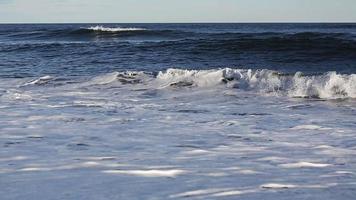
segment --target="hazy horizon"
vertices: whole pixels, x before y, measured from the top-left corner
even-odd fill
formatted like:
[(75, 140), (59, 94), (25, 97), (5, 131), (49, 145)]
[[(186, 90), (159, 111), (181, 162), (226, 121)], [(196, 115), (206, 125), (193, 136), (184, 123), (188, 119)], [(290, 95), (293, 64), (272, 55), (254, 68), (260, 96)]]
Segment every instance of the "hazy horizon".
[(6, 25), (29, 24), (27, 25), (36, 24), (44, 24), (42, 25), (50, 24), (48, 25), (53, 24), (53, 25), (58, 24), (58, 25), (63, 24), (63, 25), (68, 24), (78, 24), (99, 25), (109, 24), (107, 25), (114, 24), (356, 24), (356, 22), (341, 21), (337, 21), (333, 22), (334, 21), (328, 22), (316, 22), (318, 21), (312, 22), (292, 22), (294, 21), (288, 22), (258, 22), (260, 21), (252, 22), (223, 22), (225, 21), (217, 22), (202, 22), (196, 21), (198, 22), (0, 22), (0, 24)]
[(150, 0), (143, 2), (128, 0), (115, 1), (113, 0), (105, 0), (98, 2), (91, 0), (86, 1), (80, 0), (52, 0), (34, 0), (30, 1), (22, 0), (0, 0), (0, 23), (352, 23), (356, 22), (356, 2), (351, 0), (342, 0), (338, 1), (326, 0), (316, 0), (312, 1), (306, 0), (253, 0), (249, 1), (237, 0), (198, 0), (193, 2), (186, 0), (174, 0), (170, 1), (158, 0)]

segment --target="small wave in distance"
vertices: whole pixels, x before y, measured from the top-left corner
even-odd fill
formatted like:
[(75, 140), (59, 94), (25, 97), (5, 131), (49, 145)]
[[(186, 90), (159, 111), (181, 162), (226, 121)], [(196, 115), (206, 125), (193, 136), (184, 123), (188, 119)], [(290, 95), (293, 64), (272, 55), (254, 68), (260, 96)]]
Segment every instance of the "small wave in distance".
[(112, 27), (96, 26), (92, 26), (88, 28), (85, 28), (85, 29), (93, 31), (110, 32), (120, 32), (137, 31), (144, 31), (148, 29), (143, 28), (139, 28), (131, 27), (127, 28), (121, 27)]

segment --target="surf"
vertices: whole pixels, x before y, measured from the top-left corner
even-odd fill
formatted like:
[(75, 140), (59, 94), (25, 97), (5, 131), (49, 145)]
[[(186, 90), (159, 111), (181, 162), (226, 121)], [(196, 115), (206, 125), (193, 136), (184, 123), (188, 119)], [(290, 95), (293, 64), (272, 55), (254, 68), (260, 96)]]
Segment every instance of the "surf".
[[(141, 71), (133, 71), (113, 72), (99, 75), (92, 77), (85, 81), (66, 81), (69, 83), (79, 84), (83, 87), (89, 87), (98, 86), (111, 88), (113, 86), (120, 86), (130, 87), (134, 85), (140, 85), (161, 90), (192, 88), (190, 89), (220, 89), (224, 87), (228, 89), (240, 91), (247, 91), (262, 95), (277, 96), (287, 96), (293, 98), (337, 99), (356, 99), (356, 74), (341, 74), (333, 71), (312, 75), (304, 74), (301, 72), (287, 74), (277, 71), (265, 69), (245, 69), (221, 68), (206, 70), (192, 70), (184, 69), (170, 68), (166, 70), (157, 72)], [(21, 87), (28, 87), (52, 85), (57, 85), (54, 81), (63, 79), (57, 78), (50, 76), (44, 76), (39, 78), (30, 80), (22, 84)]]
[(120, 32), (137, 31), (145, 31), (149, 29), (144, 28), (130, 27), (124, 28), (126, 27), (112, 27), (96, 26), (92, 26), (88, 28), (83, 28), (83, 29), (99, 32)]

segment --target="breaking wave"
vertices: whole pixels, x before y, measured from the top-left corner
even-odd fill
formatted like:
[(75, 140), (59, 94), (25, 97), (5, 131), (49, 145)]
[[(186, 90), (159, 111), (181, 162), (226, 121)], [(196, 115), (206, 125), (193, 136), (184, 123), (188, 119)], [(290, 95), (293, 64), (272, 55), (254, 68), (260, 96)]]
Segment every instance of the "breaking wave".
[(288, 96), (294, 98), (340, 99), (356, 98), (356, 74), (340, 74), (336, 72), (329, 72), (321, 74), (311, 75), (306, 75), (301, 72), (291, 74), (287, 74), (272, 70), (264, 69), (253, 70), (251, 69), (238, 69), (226, 68), (206, 70), (189, 70), (169, 68), (165, 71), (161, 71), (157, 73), (141, 71), (136, 71), (114, 72), (101, 75), (86, 79), (73, 81), (63, 78), (58, 78), (50, 76), (45, 76), (35, 79), (29, 80), (21, 84), (19, 87), (50, 86), (59, 86), (71, 84), (77, 84), (81, 87), (102, 86), (104, 90), (106, 86), (118, 86), (143, 85), (150, 88), (159, 89), (168, 89), (199, 88), (197, 89), (215, 88), (219, 90), (223, 87), (243, 91), (255, 92), (264, 95)]
[(288, 96), (294, 98), (340, 99), (356, 98), (356, 74), (339, 74), (335, 72), (328, 72), (323, 74), (313, 75), (305, 75), (300, 72), (293, 74), (284, 74), (277, 71), (262, 69), (258, 70), (244, 69), (233, 69), (229, 68), (206, 70), (191, 70), (173, 69), (171, 68), (156, 74), (144, 72), (135, 72), (131, 71), (125, 72), (115, 72), (98, 76), (93, 78), (85, 84), (86, 86), (95, 85), (105, 85), (118, 84), (122, 85), (139, 84), (143, 84), (157, 89), (182, 88), (204, 88), (225, 87), (245, 91), (250, 91), (266, 95)]
[(276, 71), (263, 69), (262, 70), (238, 69), (224, 68), (226, 69), (210, 70), (191, 70), (169, 69), (165, 72), (160, 72), (157, 77), (157, 79), (167, 86), (180, 86), (203, 87), (210, 87), (222, 84), (226, 84), (228, 87), (246, 90), (258, 91), (265, 94), (286, 95), (291, 97), (306, 98), (336, 99), (343, 98), (356, 98), (356, 74), (352, 74), (348, 75), (344, 74), (339, 74), (335, 72), (330, 72), (318, 75), (304, 75), (300, 72), (293, 74), (284, 74)]
[(132, 28), (115, 27), (111, 27), (95, 26), (91, 26), (93, 27), (85, 28), (85, 29), (93, 31), (97, 31), (101, 32), (99, 31), (106, 32), (120, 32), (137, 31), (144, 31), (148, 29), (142, 28), (136, 28), (130, 27)]
[(94, 77), (89, 81), (84, 84), (85, 85), (105, 85), (118, 83), (121, 84), (135, 84), (142, 83), (146, 82), (152, 78), (152, 74), (151, 73), (143, 72), (128, 71), (126, 72), (114, 72)]

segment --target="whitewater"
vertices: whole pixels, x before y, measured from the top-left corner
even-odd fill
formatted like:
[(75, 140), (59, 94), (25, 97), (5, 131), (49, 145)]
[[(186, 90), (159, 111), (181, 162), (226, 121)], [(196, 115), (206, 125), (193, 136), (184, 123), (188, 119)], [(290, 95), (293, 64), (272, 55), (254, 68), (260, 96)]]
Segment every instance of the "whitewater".
[(56, 200), (65, 199), (86, 200), (109, 199), (256, 199), (277, 200), (289, 198), (295, 200), (309, 199), (318, 200), (336, 199), (345, 200), (354, 200), (356, 195), (356, 45), (354, 24), (63, 24), (59, 25), (0, 25), (0, 200), (7, 200)]
[(91, 26), (93, 27), (85, 28), (84, 29), (95, 31), (104, 32), (117, 32), (134, 31), (143, 31), (147, 29), (143, 28), (132, 28), (128, 27), (130, 28), (116, 27), (112, 27), (96, 26)]
[[(354, 195), (356, 168), (354, 160), (356, 153), (354, 146), (356, 105), (355, 99), (355, 74), (344, 75), (333, 72), (306, 77), (300, 73), (284, 74), (269, 70), (250, 70), (226, 68), (210, 70), (184, 70), (171, 68), (157, 73), (138, 71), (113, 72), (91, 77), (66, 77), (46, 76), (35, 78), (1, 79), (0, 139), (3, 149), (0, 153), (1, 196), (5, 199), (44, 199), (50, 196), (54, 199), (68, 198), (77, 199), (95, 199), (99, 193), (113, 199), (132, 199), (153, 198), (168, 199), (193, 198), (202, 199), (231, 198), (259, 198), (270, 199), (281, 198), (287, 194), (298, 194), (298, 199), (306, 198), (311, 194), (317, 199), (327, 199), (342, 196), (346, 199), (352, 199)], [(76, 189), (71, 188), (55, 197), (53, 195), (58, 188), (66, 188), (70, 185), (78, 185)], [(26, 188), (20, 193), (11, 193), (12, 188)]]

